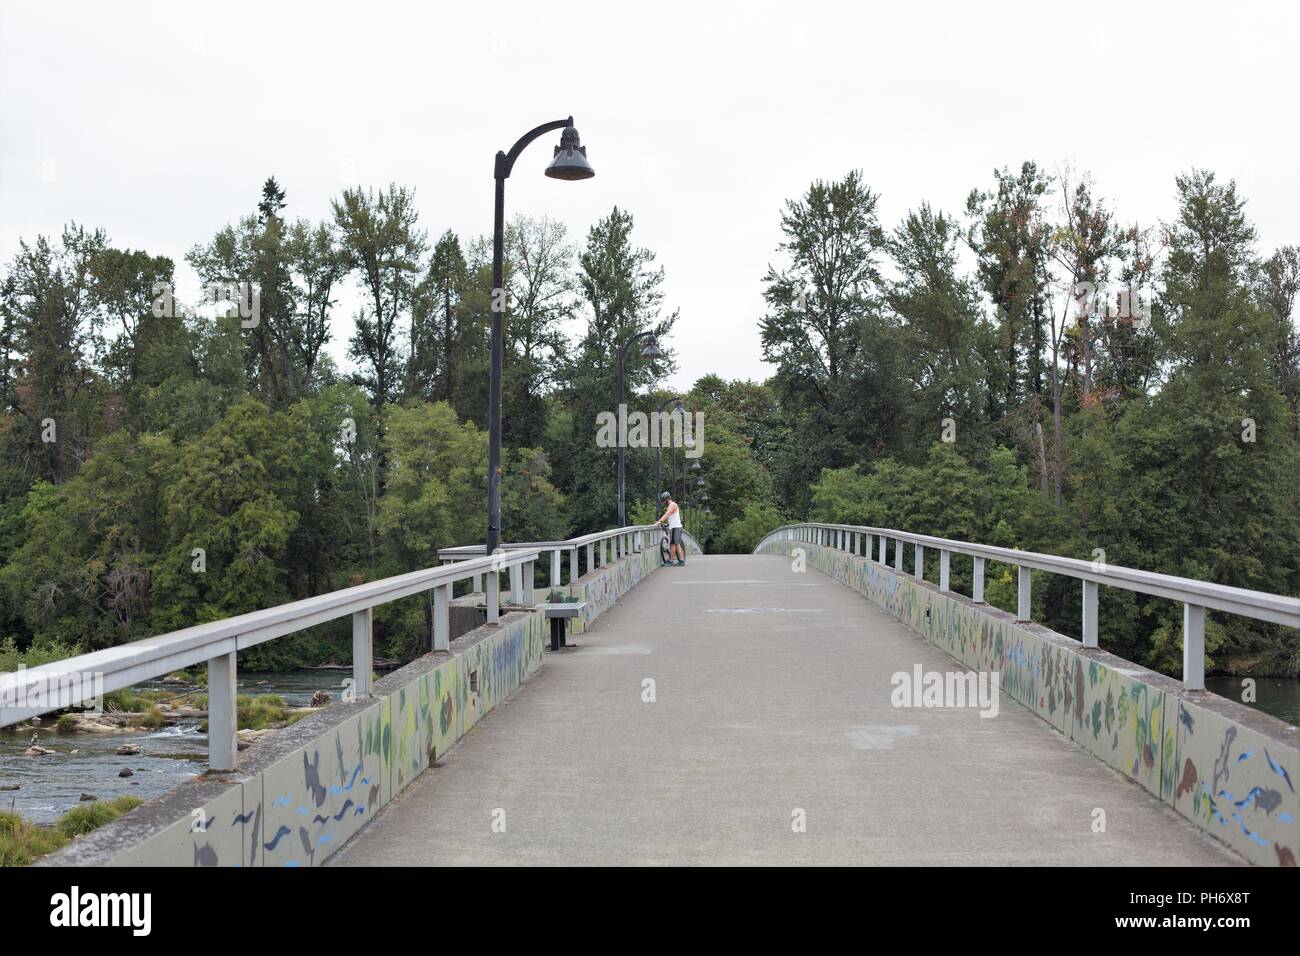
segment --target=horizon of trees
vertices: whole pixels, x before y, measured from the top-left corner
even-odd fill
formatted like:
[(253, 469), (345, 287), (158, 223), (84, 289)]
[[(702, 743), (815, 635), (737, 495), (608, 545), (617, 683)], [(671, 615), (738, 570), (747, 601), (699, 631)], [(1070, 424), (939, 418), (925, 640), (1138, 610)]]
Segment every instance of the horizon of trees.
[[(761, 383), (704, 375), (683, 398), (705, 417), (705, 446), (698, 473), (665, 448), (661, 484), (676, 476), (691, 506), (700, 475), (710, 501), (694, 515), (708, 551), (745, 551), (787, 519), (857, 522), (1088, 558), (1131, 566), (1286, 594), (1300, 593), (1300, 339), (1293, 324), (1300, 256), (1293, 246), (1262, 255), (1235, 185), (1198, 169), (1175, 179), (1176, 215), (1166, 224), (1125, 223), (1087, 177), (1026, 164), (1001, 170), (954, 215), (922, 202), (891, 229), (878, 222), (878, 196), (857, 172), (811, 186), (782, 210), (780, 260), (761, 277), (767, 310), (757, 323), (771, 378)], [(34, 661), (110, 645), (428, 565), (439, 549), (484, 537), (490, 240), (446, 232), (431, 240), (408, 188), (344, 189), (326, 222), (290, 218), (287, 192), (271, 177), (249, 213), (185, 254), (204, 284), (256, 288), (255, 322), (245, 305), (215, 315), (159, 296), (175, 280), (173, 258), (114, 247), (105, 232), (70, 223), (59, 237), (22, 241), (0, 284), (0, 657)], [(507, 540), (555, 540), (613, 525), (616, 449), (596, 447), (596, 414), (613, 409), (618, 344), (653, 328), (666, 355), (654, 364), (629, 351), (626, 388), (631, 407), (657, 412), (671, 397), (673, 311), (653, 252), (635, 244), (632, 214), (615, 208), (575, 244), (562, 222), (516, 216), (506, 230), (503, 513)], [(1177, 674), (1180, 633), (1176, 606), (1103, 588), (1102, 645), (1127, 658)], [(1206, 630), (1211, 665), (1236, 672), (1300, 674), (1294, 632), (1212, 615)], [(428, 647), (428, 604), (412, 598), (377, 615), (377, 652), (404, 659)], [(256, 649), (240, 666), (283, 667), (346, 656), (346, 634), (329, 628)], [(1080, 599), (1070, 581), (1035, 583), (1035, 618), (1077, 636)], [(631, 520), (654, 518), (655, 454), (635, 449), (626, 456)], [(363, 290), (346, 352), (357, 368), (345, 375), (327, 354), (346, 282)], [(1010, 573), (989, 575), (989, 600), (1010, 606)]]

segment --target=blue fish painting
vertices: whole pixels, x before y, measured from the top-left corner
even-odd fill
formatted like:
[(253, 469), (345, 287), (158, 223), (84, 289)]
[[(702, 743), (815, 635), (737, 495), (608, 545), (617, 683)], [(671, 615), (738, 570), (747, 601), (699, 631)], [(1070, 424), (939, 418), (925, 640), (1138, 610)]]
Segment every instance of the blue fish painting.
[(305, 786), (310, 790), (316, 807), (322, 806), (326, 798), (326, 789), (321, 783), (319, 775), (320, 753), (316, 751), (312, 762), (308, 761), (307, 755), (304, 750), (303, 756), (304, 778)]
[(279, 842), (284, 836), (288, 835), (292, 832), (288, 827), (281, 825), (272, 839), (269, 843), (264, 844), (264, 849), (268, 851), (274, 851)]
[(1291, 792), (1295, 792), (1291, 779), (1285, 767), (1282, 766), (1273, 760), (1266, 748), (1264, 753), (1270, 769), (1285, 780)]

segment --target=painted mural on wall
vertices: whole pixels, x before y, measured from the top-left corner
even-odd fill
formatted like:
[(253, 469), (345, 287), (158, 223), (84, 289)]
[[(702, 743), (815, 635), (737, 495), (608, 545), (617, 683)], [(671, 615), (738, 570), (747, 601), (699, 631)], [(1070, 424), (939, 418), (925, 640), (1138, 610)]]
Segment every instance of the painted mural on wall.
[(1178, 699), (1174, 711), (1176, 751), (1173, 802), (1180, 813), (1232, 845), (1256, 864), (1294, 866), (1300, 851), (1300, 802), (1295, 789), (1300, 769), (1296, 749), (1278, 745), (1276, 741), (1219, 713), (1219, 705), (1209, 706)]
[(646, 550), (641, 552), (635, 552), (627, 558), (598, 569), (597, 573), (570, 586), (569, 591), (574, 600), (587, 603), (583, 614), (572, 621), (572, 632), (576, 634), (584, 632), (598, 616), (611, 607), (647, 575), (658, 568), (658, 551)]
[(344, 721), (327, 734), (262, 770), (261, 866), (318, 866), (352, 836), (387, 800), (386, 785), (392, 749), (384, 744), (392, 739), (385, 714), (391, 701), (385, 700)]
[(809, 565), (859, 592), (970, 669), (1000, 671), (1002, 690), (1107, 764), (1133, 780), (1256, 864), (1294, 866), (1300, 851), (1300, 810), (1295, 785), (1300, 766), (1300, 742), (1295, 729), (1278, 724), (1278, 736), (1260, 733), (1224, 711), (1240, 706), (1209, 696), (1164, 690), (1158, 675), (1100, 651), (1085, 650), (1078, 643), (1034, 625), (1017, 624), (1011, 616), (937, 591), (872, 560), (805, 542), (765, 541), (757, 552), (789, 555), (796, 547), (805, 549)]
[(374, 700), (373, 704), (348, 717), (310, 743), (226, 789), (196, 810), (198, 825), (183, 819), (114, 859), (112, 865), (261, 866), (314, 866), (323, 862), (488, 711), (515, 692), (541, 665), (547, 626), (541, 612), (513, 619), (504, 627)]

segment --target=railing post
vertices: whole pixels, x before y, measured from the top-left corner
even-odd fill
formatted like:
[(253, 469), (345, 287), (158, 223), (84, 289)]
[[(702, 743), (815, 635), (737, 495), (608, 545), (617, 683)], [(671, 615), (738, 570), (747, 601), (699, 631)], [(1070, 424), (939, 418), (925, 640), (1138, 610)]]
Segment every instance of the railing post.
[(357, 700), (371, 697), (371, 678), (373, 670), (373, 609), (367, 608), (353, 613), (352, 617), (353, 645), (353, 691)]
[(487, 616), (486, 623), (494, 625), (498, 623), (499, 617), (500, 596), (499, 592), (500, 586), (499, 573), (494, 570), (487, 573), (486, 578), (486, 602)]
[(939, 590), (947, 593), (950, 589), (950, 552), (947, 550), (940, 550), (940, 571)]
[(878, 561), (881, 565), (885, 565), (887, 560), (886, 549), (887, 551), (887, 539), (885, 535), (880, 535), (878, 541)]
[(449, 609), (452, 596), (452, 586), (448, 584), (434, 589), (434, 612), (433, 651), (449, 651)]
[(596, 567), (595, 560), (595, 546), (593, 542), (586, 545), (587, 551), (587, 568), (589, 574)]
[(610, 549), (609, 538), (602, 538), (601, 543), (602, 558), (601, 560), (602, 566), (608, 566), (610, 563)]
[(1204, 690), (1204, 639), (1205, 607), (1184, 603), (1183, 644), (1183, 682), (1185, 690)]
[(1021, 564), (1018, 568), (1018, 602), (1017, 619), (1022, 622), (1029, 622), (1031, 618), (1031, 569)]
[(924, 581), (924, 547), (918, 544), (914, 545), (914, 576), (919, 581)]
[(577, 582), (580, 576), (579, 571), (579, 550), (577, 547), (569, 549), (570, 585)]
[(894, 539), (895, 554), (894, 555), (894, 567), (897, 572), (902, 572), (903, 568), (903, 543), (901, 539)]
[(219, 771), (232, 771), (236, 769), (237, 747), (236, 654), (232, 652), (208, 660), (209, 769)]
[(1084, 579), (1082, 583), (1082, 639), (1084, 646), (1093, 647), (1098, 647), (1098, 583)]
[(559, 587), (561, 583), (561, 554), (558, 548), (550, 550), (550, 586), (553, 588)]
[(522, 569), (520, 563), (513, 563), (509, 569), (510, 591), (510, 599), (512, 603), (521, 603), (523, 587), (522, 580)]
[(482, 574), (475, 574), (473, 577), (473, 593), (483, 593), (483, 578)]
[(974, 564), (973, 575), (972, 604), (984, 604), (985, 558), (977, 556), (973, 560)]
[(615, 561), (619, 561), (621, 557), (620, 548), (622, 535), (617, 535), (612, 538), (613, 544), (613, 556)]
[(526, 606), (533, 606), (535, 602), (534, 588), (535, 574), (535, 563), (532, 559), (524, 562), (521, 567), (522, 587), (518, 602)]

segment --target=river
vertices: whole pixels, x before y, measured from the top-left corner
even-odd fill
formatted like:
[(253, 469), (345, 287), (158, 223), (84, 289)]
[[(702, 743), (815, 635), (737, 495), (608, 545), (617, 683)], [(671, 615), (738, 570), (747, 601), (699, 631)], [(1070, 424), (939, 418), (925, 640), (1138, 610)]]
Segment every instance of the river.
[[(38, 743), (56, 753), (39, 757), (24, 756), (33, 731), (0, 730), (0, 786), (18, 784), (18, 791), (0, 791), (0, 810), (18, 812), (33, 823), (50, 823), (79, 802), (84, 792), (103, 800), (129, 794), (146, 800), (169, 791), (179, 783), (202, 772), (206, 767), (207, 736), (196, 718), (152, 731), (125, 733), (58, 733), (52, 720), (38, 731)], [(241, 695), (277, 694), (290, 706), (306, 706), (315, 690), (324, 690), (339, 698), (343, 678), (350, 675), (350, 670), (308, 669), (282, 673), (241, 673), (238, 683)], [(161, 689), (179, 694), (189, 688), (150, 682), (137, 689)], [(116, 749), (127, 743), (138, 745), (142, 752), (135, 756), (117, 756)], [(118, 776), (122, 769), (131, 769), (134, 775), (124, 778)]]

